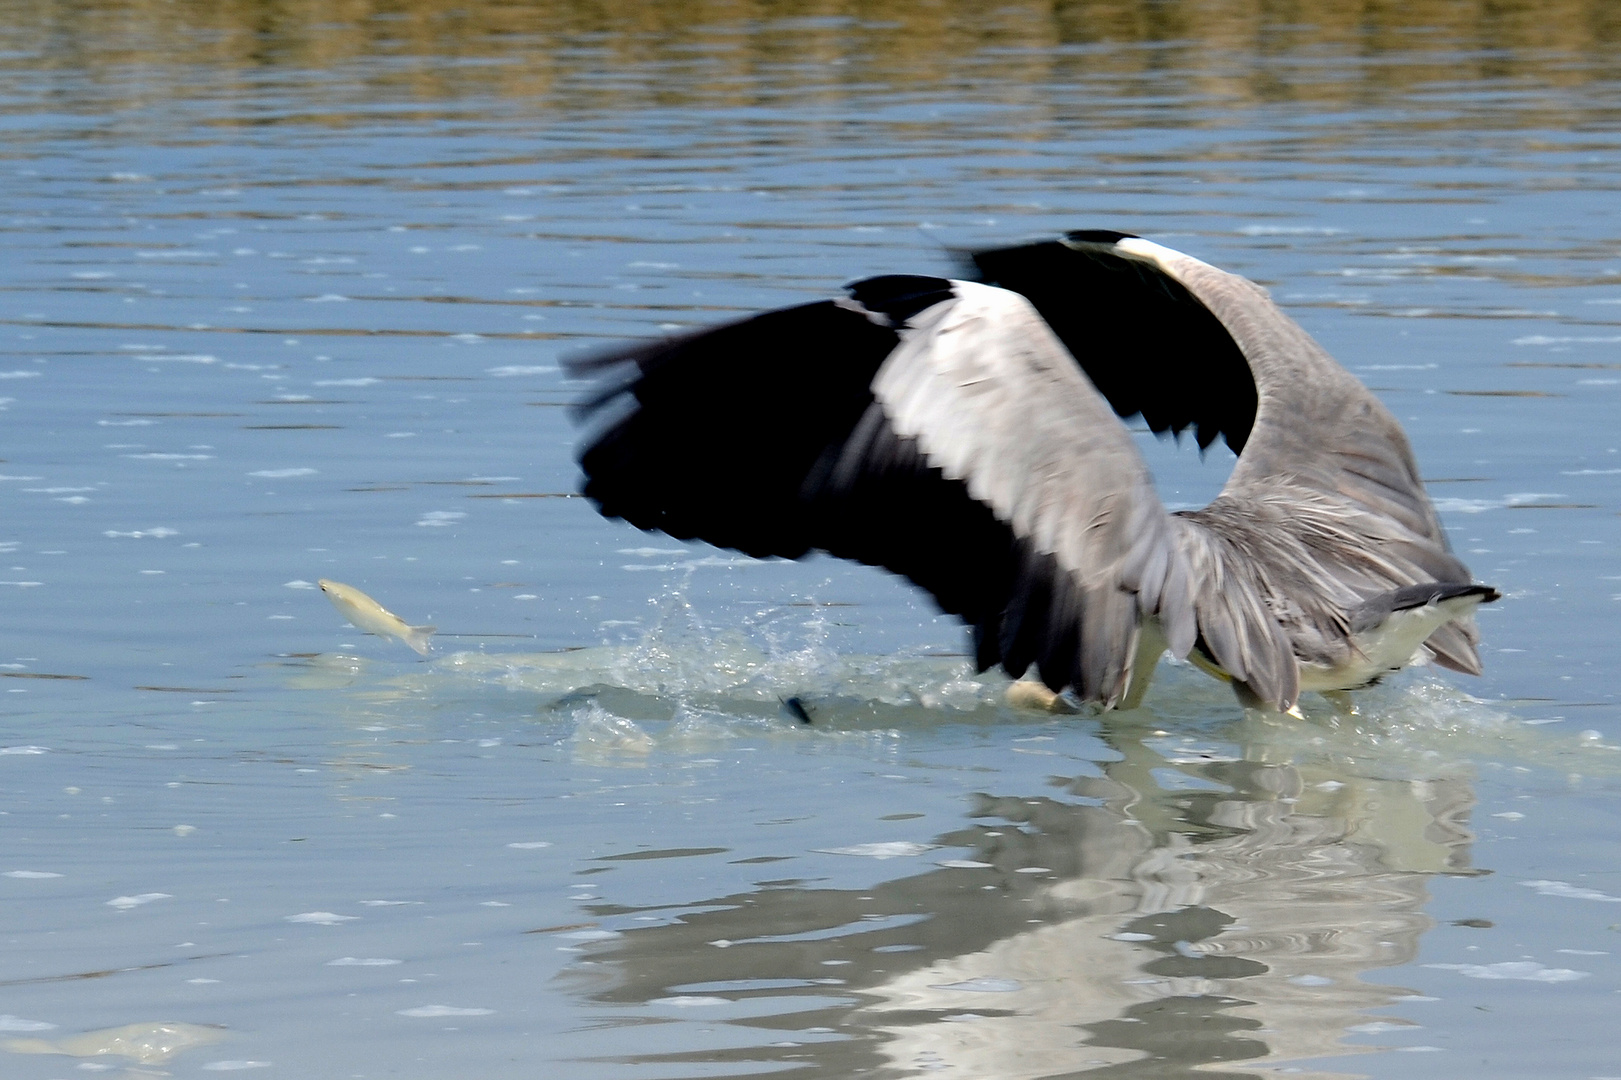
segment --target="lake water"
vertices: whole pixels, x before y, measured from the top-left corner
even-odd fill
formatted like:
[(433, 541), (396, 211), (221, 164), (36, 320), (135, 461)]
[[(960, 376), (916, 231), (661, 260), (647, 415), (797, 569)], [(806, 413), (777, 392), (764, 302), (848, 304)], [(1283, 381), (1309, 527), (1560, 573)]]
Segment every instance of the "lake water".
[[(0, 1073), (23, 1080), (110, 1076), (613, 1078), (811, 1076), (1621, 1077), (1621, 628), (1621, 11), (1577, 0), (1252, 5), (1220, 2), (922, 3), (30, 3), (2, 0), (0, 41)], [(1240, 710), (1226, 689), (1185, 667), (1165, 666), (1143, 710), (1065, 718), (1008, 709), (1000, 677), (972, 675), (962, 630), (904, 582), (828, 560), (760, 563), (605, 522), (579, 497), (562, 357), (573, 351), (822, 296), (873, 272), (948, 270), (951, 251), (1073, 228), (1135, 231), (1257, 279), (1401, 417), (1459, 553), (1506, 598), (1482, 613), (1484, 678), (1415, 671), (1358, 696), (1354, 717), (1308, 695), (1304, 722)], [(312, 583), (325, 576), (361, 587), (407, 619), (440, 627), (432, 659), (347, 627)], [(1142, 437), (1168, 503), (1199, 503), (1219, 487), (1229, 463)], [(815, 722), (797, 724), (781, 701), (797, 694)]]

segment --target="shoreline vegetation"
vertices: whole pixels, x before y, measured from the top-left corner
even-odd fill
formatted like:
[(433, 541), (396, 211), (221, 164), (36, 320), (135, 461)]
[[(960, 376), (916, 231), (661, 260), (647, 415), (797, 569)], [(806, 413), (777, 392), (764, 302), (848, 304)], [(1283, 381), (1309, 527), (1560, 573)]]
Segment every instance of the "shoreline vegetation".
[[(320, 124), (322, 101), (353, 109), (357, 82), (371, 103), (404, 105), (490, 98), (545, 108), (746, 107), (956, 86), (973, 100), (994, 104), (1057, 85), (1106, 84), (1111, 98), (1139, 96), (1169, 123), (1189, 123), (1229, 107), (1302, 104), (1317, 110), (1349, 110), (1401, 103), (1406, 94), (1589, 84), (1621, 78), (1621, 6), (1607, 0), (1018, 0), (989, 9), (969, 0), (875, 0), (871, 2), (736, 0), (559, 0), (526, 2), (474, 0), (0, 0), (0, 116), (32, 113), (43, 96), (67, 112), (138, 110), (177, 100), (236, 98), (259, 103), (249, 114), (216, 116), (213, 125), (261, 123), (267, 90), (313, 112), (297, 119)], [(1509, 109), (1504, 123), (1577, 126), (1600, 115), (1552, 115)], [(1185, 71), (1185, 93), (1166, 98), (1163, 73)], [(1116, 122), (1101, 110), (1087, 118), (1102, 126), (1143, 123), (1140, 112)]]

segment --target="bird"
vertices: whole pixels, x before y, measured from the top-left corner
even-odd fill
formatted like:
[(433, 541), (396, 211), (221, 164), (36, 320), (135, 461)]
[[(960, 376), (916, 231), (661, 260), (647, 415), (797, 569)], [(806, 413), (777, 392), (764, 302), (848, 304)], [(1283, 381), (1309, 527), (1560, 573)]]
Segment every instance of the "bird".
[[(759, 557), (799, 558), (816, 551), (885, 568), (912, 581), (971, 628), (975, 666), (1025, 676), (1105, 709), (1137, 706), (1166, 651), (1231, 684), (1243, 706), (1294, 712), (1300, 693), (1358, 690), (1415, 661), (1480, 674), (1476, 607), (1500, 598), (1454, 555), (1401, 426), (1387, 408), (1252, 281), (1135, 234), (1095, 228), (964, 255), (962, 278), (890, 273), (850, 283), (843, 295), (564, 360), (570, 375), (591, 385), (575, 406), (584, 494), (606, 518)], [(1124, 420), (1138, 417), (1161, 438), (1191, 434), (1202, 454), (1220, 437), (1238, 458), (1222, 491), (1203, 509), (1166, 511)]]

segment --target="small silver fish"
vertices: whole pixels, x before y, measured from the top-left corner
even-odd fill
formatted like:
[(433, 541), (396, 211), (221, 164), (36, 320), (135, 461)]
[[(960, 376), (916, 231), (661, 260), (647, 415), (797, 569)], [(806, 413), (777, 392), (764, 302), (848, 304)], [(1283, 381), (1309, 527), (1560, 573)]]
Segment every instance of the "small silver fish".
[(349, 585), (327, 579), (319, 579), (318, 585), (341, 615), (358, 629), (385, 638), (397, 638), (423, 656), (430, 655), (429, 637), (437, 630), (435, 626), (411, 626), (362, 591)]

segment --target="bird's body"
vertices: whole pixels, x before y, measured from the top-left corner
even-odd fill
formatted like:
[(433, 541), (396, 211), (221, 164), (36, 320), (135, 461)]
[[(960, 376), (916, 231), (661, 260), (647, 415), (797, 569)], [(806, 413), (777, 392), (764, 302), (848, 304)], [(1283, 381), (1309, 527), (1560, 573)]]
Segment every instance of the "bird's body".
[[(1479, 673), (1472, 608), (1496, 597), (1452, 554), (1398, 422), (1254, 283), (1128, 234), (1092, 232), (974, 255), (979, 282), (893, 274), (852, 284), (849, 298), (805, 305), (573, 364), (606, 378), (582, 412), (607, 416), (584, 446), (585, 491), (609, 517), (758, 555), (797, 557), (818, 549), (903, 573), (974, 628), (977, 663), (1019, 675), (1034, 664), (1045, 684), (1109, 706), (1135, 702), (1163, 648), (1232, 680), (1243, 702), (1288, 710), (1302, 691), (1361, 687), (1423, 653), (1456, 670)], [(1160, 435), (1192, 429), (1202, 449), (1220, 435), (1241, 456), (1221, 494), (1205, 509), (1167, 514), (1121, 418), (1139, 414)], [(805, 420), (790, 433), (767, 419), (788, 406)]]

